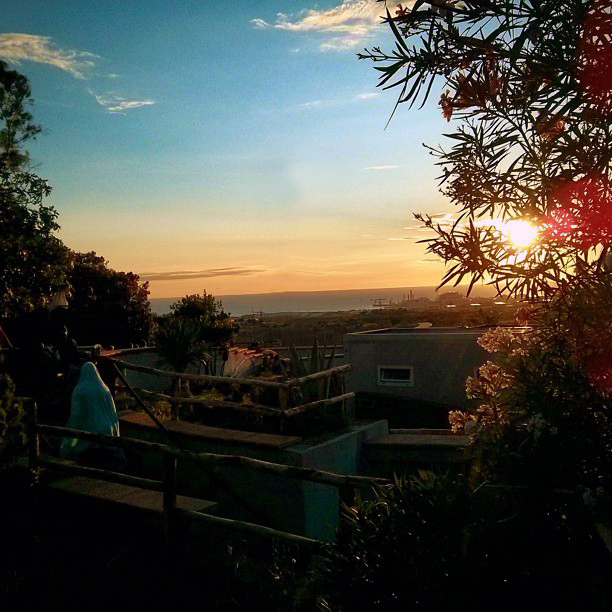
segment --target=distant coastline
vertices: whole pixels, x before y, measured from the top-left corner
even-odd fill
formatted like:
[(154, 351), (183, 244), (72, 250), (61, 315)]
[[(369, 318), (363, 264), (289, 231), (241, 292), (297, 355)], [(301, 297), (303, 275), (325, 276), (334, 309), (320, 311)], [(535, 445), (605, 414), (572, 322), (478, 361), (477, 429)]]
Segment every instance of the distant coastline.
[[(426, 297), (433, 300), (441, 293), (452, 291), (466, 292), (468, 286), (445, 287), (436, 292), (436, 286), (380, 288), (318, 291), (294, 291), (236, 295), (216, 295), (222, 302), (225, 310), (235, 316), (241, 316), (260, 311), (266, 313), (293, 312), (318, 312), (363, 310), (372, 308), (372, 299), (377, 298), (385, 300), (401, 301), (411, 290), (415, 299)], [(178, 300), (180, 296), (169, 298), (150, 298), (153, 312), (164, 315), (170, 311), (170, 305)], [(491, 286), (481, 285), (473, 289), (472, 296), (491, 297), (495, 295), (495, 291)]]

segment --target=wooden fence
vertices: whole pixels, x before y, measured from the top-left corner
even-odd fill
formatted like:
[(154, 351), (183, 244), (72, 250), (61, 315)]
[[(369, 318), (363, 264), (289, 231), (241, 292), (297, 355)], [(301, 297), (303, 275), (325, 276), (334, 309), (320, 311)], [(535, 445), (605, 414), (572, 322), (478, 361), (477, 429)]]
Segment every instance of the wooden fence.
[[(122, 484), (163, 493), (163, 536), (165, 545), (170, 546), (174, 531), (174, 524), (177, 517), (265, 537), (270, 537), (287, 542), (306, 546), (316, 552), (323, 553), (326, 545), (321, 541), (282, 531), (262, 525), (178, 508), (176, 504), (177, 492), (176, 488), (178, 460), (189, 460), (207, 470), (212, 467), (245, 468), (277, 477), (312, 482), (338, 488), (342, 503), (353, 503), (355, 489), (365, 489), (388, 484), (387, 479), (349, 475), (343, 475), (316, 469), (278, 464), (239, 455), (225, 455), (192, 451), (136, 439), (112, 436), (38, 423), (36, 406), (33, 402), (30, 412), (29, 443), (29, 468), (37, 482), (40, 468), (47, 468), (73, 474)], [(40, 435), (74, 438), (107, 447), (159, 454), (163, 456), (163, 478), (158, 480), (139, 477), (114, 471), (82, 466), (54, 458), (42, 458), (40, 454)]]
[[(278, 397), (278, 407), (254, 403), (243, 404), (229, 401), (191, 397), (180, 397), (140, 390), (139, 393), (151, 400), (165, 401), (176, 407), (181, 404), (200, 405), (226, 409), (261, 416), (276, 416), (282, 419), (313, 411), (323, 407), (340, 404), (344, 415), (346, 408), (346, 401), (355, 398), (354, 392), (346, 392), (344, 376), (351, 370), (351, 365), (343, 365), (309, 375), (284, 381), (230, 377), (173, 372), (140, 365), (135, 365), (113, 357), (99, 357), (114, 363), (122, 381), (133, 394), (133, 390), (119, 370), (131, 370), (159, 377), (200, 383), (219, 384), (228, 384), (276, 390)], [(320, 382), (324, 390), (321, 399), (301, 404), (297, 401), (297, 391), (314, 382)], [(332, 383), (334, 379), (341, 391), (338, 395), (332, 396)]]

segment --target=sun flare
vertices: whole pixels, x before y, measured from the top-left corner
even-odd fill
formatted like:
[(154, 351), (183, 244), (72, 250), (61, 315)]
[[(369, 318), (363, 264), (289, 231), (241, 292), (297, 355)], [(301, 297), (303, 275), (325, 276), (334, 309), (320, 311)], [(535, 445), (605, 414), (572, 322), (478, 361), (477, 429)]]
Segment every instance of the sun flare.
[(524, 248), (530, 246), (536, 239), (538, 234), (538, 230), (528, 222), (523, 220), (514, 220), (505, 223), (504, 229), (509, 241), (515, 246)]

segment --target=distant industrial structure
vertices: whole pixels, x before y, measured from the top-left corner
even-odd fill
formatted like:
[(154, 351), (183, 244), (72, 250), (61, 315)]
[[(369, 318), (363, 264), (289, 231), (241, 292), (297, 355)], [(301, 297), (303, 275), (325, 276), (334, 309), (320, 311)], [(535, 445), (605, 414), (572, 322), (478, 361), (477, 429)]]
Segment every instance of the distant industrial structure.
[(415, 298), (412, 289), (408, 294), (404, 294), (401, 301), (388, 300), (384, 298), (371, 298), (372, 304), (372, 309), (379, 310), (392, 310), (397, 309), (414, 310), (418, 310), (430, 308), (454, 308), (466, 306), (500, 306), (511, 305), (515, 301), (498, 298), (477, 296), (478, 297), (469, 297), (457, 291), (449, 291), (439, 294), (434, 301), (427, 297), (423, 297)]

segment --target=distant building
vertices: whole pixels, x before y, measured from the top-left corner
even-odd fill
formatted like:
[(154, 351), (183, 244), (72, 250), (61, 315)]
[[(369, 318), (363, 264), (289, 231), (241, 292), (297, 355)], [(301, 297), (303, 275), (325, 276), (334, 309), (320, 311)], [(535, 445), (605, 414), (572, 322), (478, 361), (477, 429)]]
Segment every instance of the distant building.
[(437, 303), (441, 306), (458, 306), (468, 304), (470, 300), (462, 294), (458, 292), (446, 292), (441, 294), (437, 298)]

